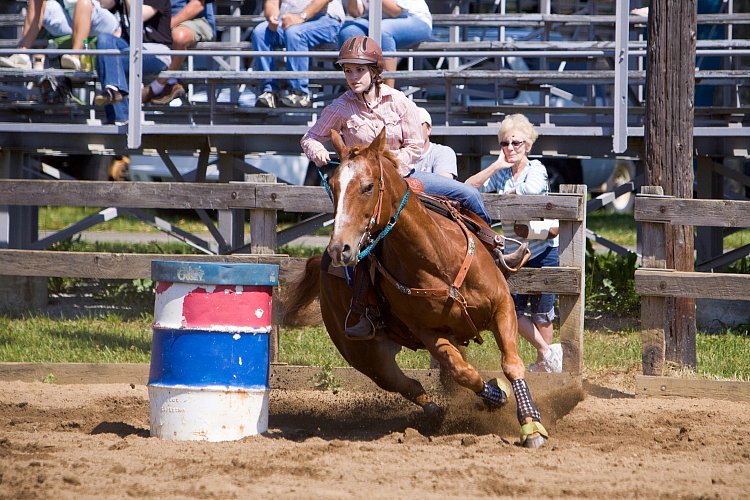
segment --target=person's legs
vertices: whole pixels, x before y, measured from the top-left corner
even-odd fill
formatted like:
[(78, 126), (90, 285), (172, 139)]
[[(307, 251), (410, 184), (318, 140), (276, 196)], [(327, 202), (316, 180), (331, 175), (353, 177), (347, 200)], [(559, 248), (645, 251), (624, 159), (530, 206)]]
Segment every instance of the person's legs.
[(423, 183), (425, 192), (449, 197), (459, 201), (461, 205), (465, 207), (478, 215), (489, 224), (491, 224), (491, 219), (485, 210), (483, 200), (479, 191), (475, 188), (464, 183), (430, 172), (420, 172), (413, 173), (409, 176), (418, 179)]
[[(185, 50), (195, 46), (199, 42), (213, 40), (214, 36), (213, 29), (206, 18), (202, 17), (186, 21), (172, 29), (172, 50)], [(185, 89), (176, 78), (158, 78), (142, 89), (142, 103), (152, 102), (156, 104), (168, 104), (173, 100), (185, 94)], [(170, 58), (169, 71), (176, 71), (181, 68), (186, 57), (175, 55)]]
[[(32, 48), (35, 41), (38, 36), (42, 26), (54, 37), (72, 34), (72, 28), (63, 8), (58, 2), (42, 0), (28, 0), (22, 35), (18, 43), (19, 48), (27, 49)], [(15, 54), (0, 57), (0, 66), (22, 69), (32, 69), (32, 59), (26, 54)]]
[[(270, 30), (268, 26), (268, 22), (263, 22), (253, 29), (251, 36), (254, 51), (270, 51), (283, 46), (283, 41), (277, 32)], [(255, 57), (254, 65), (256, 71), (273, 71), (274, 62), (273, 57), (267, 56)], [(267, 79), (262, 84), (262, 89), (263, 93), (270, 92), (274, 93), (278, 92), (279, 88), (278, 82), (272, 79)]]
[[(120, 56), (99, 56), (96, 60), (96, 71), (102, 87), (102, 92), (96, 96), (94, 101), (96, 105), (105, 106), (105, 112), (108, 122), (125, 122), (128, 118), (127, 98), (123, 98), (128, 95), (128, 80), (127, 76), (128, 58)], [(101, 34), (97, 40), (97, 48), (102, 49), (116, 49), (122, 51), (128, 50), (129, 46), (127, 41), (109, 34)]]
[[(382, 47), (383, 52), (393, 52), (400, 48), (408, 48), (422, 41), (430, 39), (432, 32), (430, 26), (415, 16), (411, 15), (405, 15), (398, 18), (390, 18), (382, 20)], [(398, 58), (384, 58), (384, 71), (393, 71), (397, 70)], [(390, 78), (383, 81), (388, 85), (394, 88), (395, 84), (395, 79)]]
[[(77, 0), (73, 18), (72, 50), (80, 50), (84, 48), (84, 41), (90, 38), (90, 35), (111, 34), (119, 36), (121, 32), (119, 23), (112, 13), (107, 10), (102, 8), (98, 0)], [(66, 54), (61, 57), (61, 66), (65, 68), (81, 70), (80, 55)]]
[[(318, 45), (335, 41), (339, 26), (338, 21), (330, 16), (322, 15), (301, 24), (297, 24), (284, 31), (283, 36), (286, 42), (286, 49), (293, 52), (297, 51), (305, 52)], [(286, 66), (287, 71), (307, 71), (310, 67), (310, 57), (304, 56), (302, 57), (287, 57)], [(310, 92), (308, 78), (300, 78), (289, 81), (289, 86), (292, 93), (307, 97)], [(286, 102), (285, 98), (281, 100), (282, 104), (295, 106), (299, 101), (292, 101)]]
[(365, 18), (357, 18), (357, 19), (346, 21), (341, 27), (337, 36), (337, 44), (340, 48), (346, 40), (354, 36), (363, 36), (369, 34), (369, 21)]

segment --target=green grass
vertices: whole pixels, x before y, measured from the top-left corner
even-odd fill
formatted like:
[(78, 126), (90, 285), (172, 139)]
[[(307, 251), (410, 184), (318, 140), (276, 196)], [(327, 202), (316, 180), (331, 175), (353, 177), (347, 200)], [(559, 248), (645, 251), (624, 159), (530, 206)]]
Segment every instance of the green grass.
[[(73, 320), (56, 320), (44, 315), (31, 314), (22, 316), (0, 315), (0, 351), (0, 362), (13, 362), (148, 363), (150, 358), (152, 315), (144, 313), (133, 317), (110, 313)], [(698, 365), (697, 374), (704, 377), (743, 380), (750, 380), (750, 336), (729, 331), (722, 334), (699, 334), (697, 340)], [(586, 332), (584, 340), (584, 365), (588, 373), (613, 370), (639, 370), (641, 361), (641, 343), (638, 331), (629, 330), (620, 332)], [(280, 336), (280, 361), (295, 365), (340, 367), (347, 366), (321, 325), (302, 328), (282, 329)], [(485, 331), (483, 344), (470, 343), (467, 356), (474, 366), (482, 370), (500, 370), (500, 356), (492, 335)], [(404, 348), (397, 358), (399, 365), (404, 368), (428, 368), (430, 360), (426, 351), (412, 351)], [(534, 361), (535, 353), (528, 343), (522, 340), (519, 344), (520, 353), (526, 364)]]
[[(609, 213), (604, 210), (600, 210), (587, 214), (587, 228), (591, 230), (595, 233), (621, 246), (631, 248), (635, 248), (637, 243), (636, 236), (636, 225), (632, 214), (619, 214)], [(750, 243), (750, 229), (743, 229), (724, 238), (724, 246), (725, 250), (737, 248)]]
[(144, 363), (149, 361), (151, 346), (151, 318), (144, 316), (138, 319), (127, 319), (115, 314), (106, 314), (101, 316), (71, 320), (56, 320), (40, 315), (30, 315), (19, 317), (0, 316), (0, 331), (4, 332), (0, 337), (0, 360), (8, 362), (67, 362), (90, 363)]

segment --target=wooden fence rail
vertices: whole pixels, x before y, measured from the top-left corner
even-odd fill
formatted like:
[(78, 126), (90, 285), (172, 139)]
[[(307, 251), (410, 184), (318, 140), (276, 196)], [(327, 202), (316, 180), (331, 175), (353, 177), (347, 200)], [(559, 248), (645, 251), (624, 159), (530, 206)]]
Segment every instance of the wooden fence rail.
[[(0, 179), (0, 206), (79, 206), (131, 208), (249, 210), (251, 219), (262, 218), (267, 226), (269, 217), (275, 222), (277, 211), (332, 213), (333, 207), (323, 188), (261, 183), (168, 183), (22, 180), (18, 179)], [(560, 335), (564, 350), (564, 370), (578, 374), (582, 371), (583, 344), (586, 194), (586, 185), (567, 185), (561, 187), (561, 193), (547, 196), (518, 196), (484, 195), (487, 211), (494, 220), (526, 220), (553, 218), (560, 220), (560, 268), (523, 269), (508, 280), (514, 293), (556, 293), (560, 295)], [(304, 265), (304, 260), (279, 254), (189, 255), (60, 252), (22, 248), (0, 249), (0, 276), (33, 277), (71, 277), (109, 279), (150, 278), (150, 261), (169, 259), (195, 261), (273, 263), (280, 265), (280, 281), (284, 283), (294, 278)], [(253, 247), (276, 249), (275, 235), (264, 232), (252, 233), (252, 238), (268, 238), (267, 242), (253, 241)]]
[(635, 272), (635, 290), (641, 297), (642, 362), (644, 375), (662, 375), (665, 366), (667, 313), (666, 304), (667, 297), (725, 299), (750, 301), (750, 275), (725, 273), (717, 274), (702, 272), (680, 272), (667, 268), (666, 255), (666, 225), (684, 225), (750, 228), (750, 201), (683, 199), (663, 195), (662, 187), (644, 186), (635, 201), (635, 220), (641, 226), (640, 238), (644, 265)]

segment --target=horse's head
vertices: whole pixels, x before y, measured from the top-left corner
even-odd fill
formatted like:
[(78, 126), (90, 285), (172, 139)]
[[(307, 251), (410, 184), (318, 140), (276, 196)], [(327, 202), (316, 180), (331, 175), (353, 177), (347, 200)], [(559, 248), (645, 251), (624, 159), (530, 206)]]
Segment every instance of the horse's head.
[(395, 158), (386, 148), (385, 127), (374, 141), (367, 147), (357, 146), (350, 148), (345, 145), (341, 137), (336, 131), (332, 130), (332, 142), (339, 155), (341, 162), (329, 180), (334, 206), (334, 226), (328, 248), (334, 266), (349, 266), (357, 264), (359, 252), (368, 242), (371, 232), (382, 228), (389, 215), (380, 213), (384, 204), (386, 179), (394, 175), (399, 177)]

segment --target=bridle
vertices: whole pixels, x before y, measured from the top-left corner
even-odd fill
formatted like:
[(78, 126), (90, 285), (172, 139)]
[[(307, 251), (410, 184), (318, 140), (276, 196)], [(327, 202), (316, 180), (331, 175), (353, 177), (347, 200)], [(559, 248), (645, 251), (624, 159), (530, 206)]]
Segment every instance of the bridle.
[[(393, 228), (396, 224), (400, 215), (408, 200), (412, 189), (408, 186), (399, 206), (394, 215), (390, 217), (384, 228), (378, 232), (374, 230), (379, 224), (383, 207), (383, 201), (385, 186), (383, 175), (383, 171), (382, 158), (378, 158), (379, 173), (378, 186), (378, 198), (372, 215), (369, 219), (358, 245), (358, 261), (366, 258), (377, 245)], [(330, 199), (334, 201), (331, 189), (326, 177), (319, 168), (318, 171)], [(363, 249), (363, 245), (368, 245)]]

